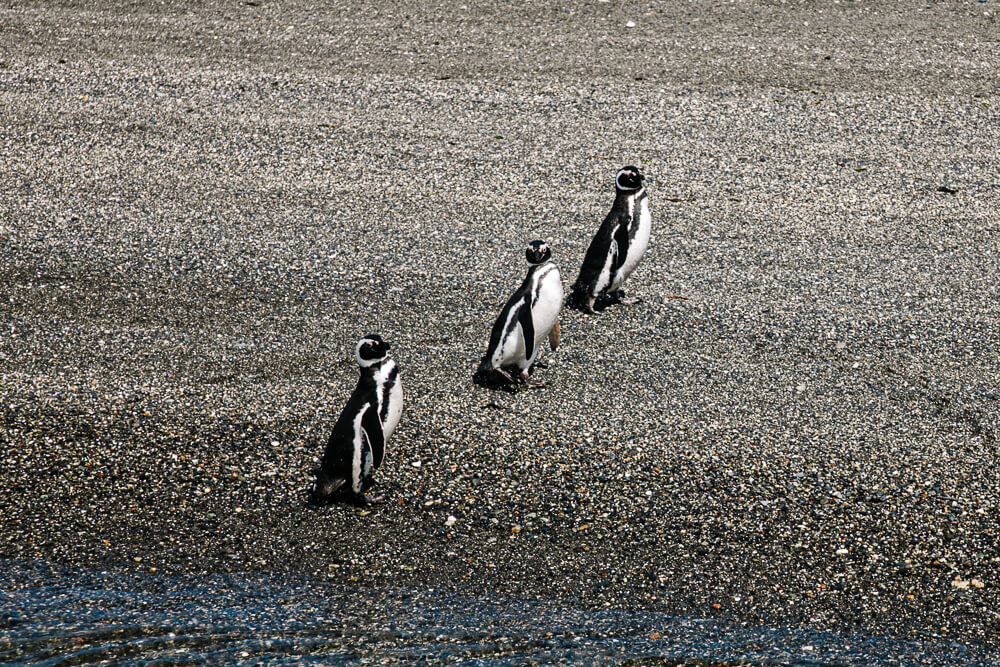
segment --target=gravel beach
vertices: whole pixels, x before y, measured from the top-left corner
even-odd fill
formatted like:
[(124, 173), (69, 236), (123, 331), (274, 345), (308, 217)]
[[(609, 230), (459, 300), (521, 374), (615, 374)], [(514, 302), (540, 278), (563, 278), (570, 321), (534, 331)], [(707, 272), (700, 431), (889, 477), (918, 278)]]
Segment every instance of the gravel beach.
[[(1000, 652), (1000, 77), (998, 3), (568, 3), (280, 3), (266, 1), (188, 3), (6, 3), (0, 16), (0, 558), (122, 568), (140, 573), (285, 573), (327, 579), (374, 608), (386, 586), (554, 601), (754, 624), (960, 643)], [(508, 394), (472, 385), (472, 376), (500, 307), (525, 276), (524, 244), (545, 239), (569, 288), (589, 241), (612, 203), (614, 173), (634, 163), (647, 175), (654, 226), (648, 255), (624, 288), (645, 301), (590, 316), (563, 309), (561, 349), (543, 354), (545, 389)], [(383, 506), (310, 508), (304, 503), (330, 428), (358, 378), (353, 344), (369, 331), (391, 340), (406, 394), (403, 417), (379, 477)]]

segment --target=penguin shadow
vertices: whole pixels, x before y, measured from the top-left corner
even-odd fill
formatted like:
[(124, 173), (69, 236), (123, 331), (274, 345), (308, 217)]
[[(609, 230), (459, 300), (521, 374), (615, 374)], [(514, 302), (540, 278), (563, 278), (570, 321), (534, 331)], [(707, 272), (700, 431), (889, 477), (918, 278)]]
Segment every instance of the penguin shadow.
[[(593, 310), (598, 314), (602, 313), (610, 307), (638, 305), (645, 301), (639, 297), (634, 297), (624, 300), (623, 292), (619, 291), (618, 293), (612, 293), (604, 294), (596, 299), (593, 306)], [(566, 307), (572, 310), (587, 314), (584, 308), (573, 303), (567, 302)]]
[[(306, 487), (302, 487), (300, 491), (304, 499), (301, 506), (306, 509), (313, 511), (320, 511), (337, 507), (353, 508), (368, 510), (376, 510), (390, 504), (392, 495), (402, 489), (401, 485), (396, 481), (384, 482), (372, 480), (365, 490), (372, 492), (381, 492), (373, 498), (369, 496), (351, 493), (349, 489), (339, 489), (331, 494), (325, 495), (318, 494), (316, 483)], [(321, 467), (315, 467), (310, 472), (314, 477), (319, 478)]]
[[(553, 385), (555, 381), (549, 380), (533, 384), (525, 383), (516, 366), (500, 369), (483, 369), (483, 363), (487, 357), (482, 358), (479, 369), (473, 375), (473, 383), (477, 385), (492, 391), (499, 391), (511, 394), (516, 394), (528, 389), (538, 390)], [(549, 369), (549, 363), (542, 361), (537, 361), (530, 366), (527, 371), (528, 375), (532, 376), (536, 369)], [(495, 409), (502, 409), (497, 405), (492, 402), (486, 405)]]

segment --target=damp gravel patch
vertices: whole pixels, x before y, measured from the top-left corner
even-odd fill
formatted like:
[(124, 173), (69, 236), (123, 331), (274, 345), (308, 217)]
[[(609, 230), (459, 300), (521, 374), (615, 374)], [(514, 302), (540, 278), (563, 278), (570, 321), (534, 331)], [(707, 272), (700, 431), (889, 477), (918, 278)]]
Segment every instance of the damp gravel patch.
[(376, 652), (382, 662), (402, 663), (518, 665), (588, 663), (611, 660), (619, 664), (699, 665), (884, 665), (993, 664), (991, 654), (950, 641), (901, 641), (855, 633), (838, 633), (749, 626), (713, 619), (677, 618), (657, 612), (614, 609), (592, 610), (547, 600), (508, 599), (501, 595), (476, 596), (394, 588), (374, 591), (359, 605), (356, 588), (308, 577), (283, 575), (150, 575), (6, 561), (0, 579), (0, 659), (26, 665), (58, 660), (81, 664), (112, 661), (230, 662), (261, 664), (277, 661), (357, 663)]

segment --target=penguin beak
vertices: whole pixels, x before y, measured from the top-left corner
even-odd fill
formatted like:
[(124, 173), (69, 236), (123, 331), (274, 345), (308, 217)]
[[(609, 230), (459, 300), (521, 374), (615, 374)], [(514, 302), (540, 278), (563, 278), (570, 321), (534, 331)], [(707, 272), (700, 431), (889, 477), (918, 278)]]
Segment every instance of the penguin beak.
[(392, 348), (392, 344), (391, 343), (387, 341), (383, 341), (385, 346), (387, 350)]

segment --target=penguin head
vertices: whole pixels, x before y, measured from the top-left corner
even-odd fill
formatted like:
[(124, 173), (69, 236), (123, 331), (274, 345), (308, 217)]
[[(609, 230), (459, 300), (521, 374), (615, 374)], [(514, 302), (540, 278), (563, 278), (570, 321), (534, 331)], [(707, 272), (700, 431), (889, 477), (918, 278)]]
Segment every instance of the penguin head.
[(362, 338), (357, 344), (355, 352), (356, 359), (361, 367), (368, 367), (376, 364), (382, 361), (387, 355), (391, 345), (383, 340), (378, 334), (371, 334)]
[(532, 265), (540, 264), (552, 258), (551, 250), (545, 242), (541, 240), (534, 240), (528, 244), (525, 253), (527, 262)]
[(638, 190), (643, 186), (644, 176), (636, 166), (626, 166), (618, 171), (615, 182), (616, 190), (625, 192)]

